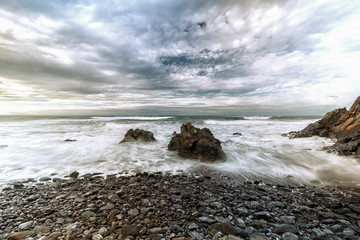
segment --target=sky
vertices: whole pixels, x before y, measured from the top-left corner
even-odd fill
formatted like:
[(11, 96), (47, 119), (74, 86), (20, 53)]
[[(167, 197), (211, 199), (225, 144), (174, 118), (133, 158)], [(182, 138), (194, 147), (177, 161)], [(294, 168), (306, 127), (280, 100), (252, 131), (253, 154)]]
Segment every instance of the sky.
[(360, 1), (348, 0), (190, 0), (134, 0), (130, 1), (118, 0), (105, 1), (101, 0), (2, 0), (0, 6), (0, 114), (180, 114), (239, 115), (243, 114), (262, 115), (321, 115), (337, 107), (349, 107), (360, 93)]

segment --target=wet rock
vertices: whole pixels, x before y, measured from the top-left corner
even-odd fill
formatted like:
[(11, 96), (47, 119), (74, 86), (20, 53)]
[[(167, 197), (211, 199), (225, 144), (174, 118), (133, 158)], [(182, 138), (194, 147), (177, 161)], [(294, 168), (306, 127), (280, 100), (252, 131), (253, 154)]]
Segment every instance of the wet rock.
[(50, 231), (50, 227), (46, 226), (37, 226), (33, 229), (37, 232), (45, 233), (49, 233)]
[(200, 217), (197, 219), (201, 222), (208, 223), (209, 224), (214, 223), (217, 221), (208, 217), (203, 216), (205, 217)]
[(140, 230), (138, 226), (134, 225), (127, 225), (125, 226), (121, 229), (121, 232), (124, 237), (125, 236), (133, 236), (133, 237), (137, 236)]
[(254, 234), (250, 236), (249, 240), (267, 240), (268, 238), (263, 234)]
[(129, 215), (133, 217), (137, 216), (139, 213), (140, 212), (136, 209), (130, 209), (128, 212)]
[(270, 219), (272, 218), (269, 212), (261, 211), (263, 212), (258, 212), (254, 213), (254, 216), (258, 219), (263, 219), (267, 220), (265, 219)]
[[(10, 188), (0, 193), (0, 234), (5, 240), (15, 230), (20, 231), (19, 225), (33, 221), (29, 230), (35, 229), (28, 239), (61, 239), (65, 240), (90, 239), (94, 236), (108, 240), (121, 239), (221, 239), (241, 238), (246, 239), (324, 239), (358, 239), (360, 222), (357, 218), (360, 205), (360, 194), (354, 189), (320, 186), (285, 186), (258, 182), (235, 183), (229, 179), (182, 173), (174, 175), (159, 172), (157, 173), (143, 173), (130, 176), (107, 176), (91, 175), (76, 179), (65, 179), (60, 188), (51, 184), (43, 184), (44, 188), (40, 190), (36, 189), (37, 183), (32, 185), (28, 184), (20, 190)], [(77, 197), (86, 200), (76, 201)]]
[(100, 231), (98, 231), (100, 235), (105, 236), (106, 232), (107, 234), (107, 229), (104, 227), (103, 227), (98, 230)]
[(354, 155), (360, 157), (360, 95), (355, 101), (348, 111), (344, 108), (339, 108), (327, 113), (322, 119), (314, 123), (310, 124), (302, 130), (297, 132), (291, 132), (287, 135), (291, 138), (295, 138), (308, 137), (314, 136), (327, 137), (337, 139), (337, 142), (332, 146), (325, 149), (332, 151), (335, 151), (342, 155)]
[(293, 233), (287, 232), (285, 233), (281, 236), (282, 238), (282, 240), (298, 240), (298, 236)]
[(114, 204), (110, 203), (106, 203), (108, 204), (100, 208), (100, 210), (110, 210), (114, 208)]
[(312, 228), (312, 231), (317, 239), (320, 239), (324, 237), (325, 235), (325, 234), (322, 230), (318, 228), (314, 228), (313, 230)]
[(49, 181), (52, 179), (50, 177), (42, 177), (38, 180), (40, 181), (44, 181), (42, 182)]
[(298, 228), (297, 230), (296, 226), (287, 224), (279, 224), (281, 225), (276, 225), (273, 230), (274, 233), (279, 234), (283, 234), (287, 232), (294, 233), (298, 233)]
[(28, 230), (33, 227), (34, 223), (34, 221), (30, 221), (23, 223), (18, 226), (19, 230)]
[(231, 225), (227, 223), (217, 223), (213, 224), (208, 227), (208, 231), (211, 232), (215, 231), (217, 232), (221, 232), (226, 235), (232, 234), (233, 235), (237, 235), (238, 231), (236, 228)]
[(79, 172), (75, 171), (73, 172), (69, 175), (71, 179), (72, 178), (74, 179), (78, 178), (79, 174)]
[(17, 232), (10, 235), (9, 234), (8, 240), (18, 240), (25, 239), (25, 238), (30, 236), (34, 234), (34, 232), (32, 231), (23, 231), (21, 232)]
[(134, 129), (129, 129), (126, 134), (125, 133), (123, 140), (119, 143), (132, 142), (138, 141), (147, 142), (152, 142), (157, 140), (154, 137), (152, 132), (143, 130), (142, 129), (138, 129), (132, 130)]
[(93, 234), (92, 240), (101, 240), (104, 238), (99, 234), (95, 234), (94, 236)]
[(291, 225), (291, 224), (295, 224), (295, 216), (280, 216), (280, 219), (283, 223)]
[(54, 240), (59, 238), (57, 237), (59, 237), (63, 234), (60, 232), (55, 232), (51, 233), (47, 238), (50, 240)]
[(192, 159), (198, 159), (205, 162), (213, 162), (217, 160), (226, 160), (226, 154), (222, 149), (220, 141), (214, 137), (210, 130), (206, 128), (201, 129), (194, 127), (190, 122), (186, 122), (188, 123), (182, 125), (180, 134), (173, 136), (167, 148), (172, 151), (178, 151), (179, 156)]
[(96, 213), (95, 213), (91, 211), (86, 211), (81, 214), (82, 220), (87, 220), (92, 217), (96, 217)]
[(243, 238), (240, 238), (233, 235), (228, 235), (228, 240), (243, 240)]

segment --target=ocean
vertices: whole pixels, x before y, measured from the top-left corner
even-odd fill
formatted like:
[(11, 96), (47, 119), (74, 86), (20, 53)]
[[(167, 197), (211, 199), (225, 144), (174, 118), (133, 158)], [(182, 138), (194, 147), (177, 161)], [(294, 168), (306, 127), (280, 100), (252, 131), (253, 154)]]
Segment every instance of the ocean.
[[(355, 185), (360, 186), (360, 164), (356, 159), (322, 151), (322, 147), (333, 145), (333, 140), (317, 137), (297, 139), (289, 139), (281, 135), (290, 131), (301, 130), (310, 123), (316, 121), (316, 117), (280, 117), (258, 116), (221, 117), (167, 116), (0, 116), (0, 186), (13, 181), (31, 178), (37, 179), (46, 176), (57, 176), (62, 177), (76, 170), (83, 174), (89, 173), (118, 174), (132, 174), (138, 172), (168, 172), (176, 174), (182, 172), (194, 172), (224, 176), (228, 175), (234, 179), (245, 180), (265, 180), (286, 183), (348, 185)], [(215, 137), (222, 141), (222, 147), (228, 157), (227, 161), (208, 164), (197, 161), (179, 157), (176, 152), (168, 151), (167, 147), (174, 131), (179, 132), (181, 124), (189, 121), (198, 128), (208, 127)], [(153, 132), (157, 141), (152, 143), (119, 143), (129, 128), (138, 128)], [(66, 138), (77, 141), (66, 142)], [(232, 134), (241, 132), (241, 136)]]

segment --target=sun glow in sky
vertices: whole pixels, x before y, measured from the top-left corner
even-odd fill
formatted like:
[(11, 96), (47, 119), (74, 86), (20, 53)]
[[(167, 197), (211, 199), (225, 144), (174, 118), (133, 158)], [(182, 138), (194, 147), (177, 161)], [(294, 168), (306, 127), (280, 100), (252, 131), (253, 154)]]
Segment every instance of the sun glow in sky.
[(313, 114), (320, 115), (336, 107), (348, 107), (360, 93), (360, 27), (360, 2), (349, 0), (310, 1), (280, 0), (258, 1), (254, 0), (234, 1), (196, 0), (166, 1), (99, 1), (62, 0), (44, 1), (3, 0), (0, 7), (0, 114), (203, 114)]

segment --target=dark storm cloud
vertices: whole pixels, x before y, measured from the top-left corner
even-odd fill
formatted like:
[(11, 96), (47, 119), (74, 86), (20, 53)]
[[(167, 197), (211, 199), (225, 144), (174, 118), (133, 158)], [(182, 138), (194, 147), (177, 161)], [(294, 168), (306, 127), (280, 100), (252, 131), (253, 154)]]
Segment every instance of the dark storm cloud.
[[(100, 97), (105, 100), (114, 101), (132, 100), (132, 105), (166, 101), (170, 104), (185, 100), (185, 105), (194, 106), (204, 97), (208, 107), (229, 104), (269, 103), (276, 105), (282, 104), (281, 98), (287, 98), (289, 103), (300, 102), (311, 104), (318, 100), (317, 94), (324, 96), (338, 95), (345, 100), (344, 96), (354, 94), (356, 90), (344, 90), (340, 93), (335, 93), (340, 78), (350, 85), (359, 74), (338, 63), (338, 59), (356, 59), (360, 50), (357, 35), (351, 31), (337, 32), (345, 29), (351, 19), (356, 19), (360, 3), (333, 0), (328, 3), (319, 1), (251, 0), (236, 1), (232, 0), (217, 1), (213, 0), (157, 1), (108, 1), (92, 0), (17, 1), (5, 0), (0, 7), (0, 21), (4, 22), (0, 28), (0, 78), (7, 79), (7, 88), (0, 89), (1, 95), (17, 96), (18, 84), (32, 88), (34, 92), (27, 95), (58, 99), (76, 98), (96, 101)], [(342, 48), (334, 50), (340, 43)]]

